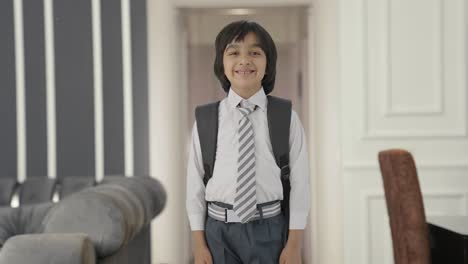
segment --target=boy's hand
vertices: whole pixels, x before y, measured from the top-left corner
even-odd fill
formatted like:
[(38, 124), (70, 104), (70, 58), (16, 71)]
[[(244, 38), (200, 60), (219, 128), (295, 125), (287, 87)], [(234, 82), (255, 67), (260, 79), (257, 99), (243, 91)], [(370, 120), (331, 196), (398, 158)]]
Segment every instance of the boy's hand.
[(192, 231), (192, 235), (194, 244), (194, 254), (195, 264), (213, 264), (212, 257), (205, 240), (204, 231)]
[(301, 258), (301, 250), (302, 240), (303, 230), (289, 230), (288, 240), (287, 243), (280, 256), (279, 263), (280, 264), (300, 264), (302, 263)]
[(207, 246), (200, 246), (194, 249), (195, 264), (211, 264), (213, 263), (211, 254)]
[(283, 250), (280, 256), (279, 263), (280, 264), (301, 264), (301, 252), (300, 247), (288, 246), (287, 244), (286, 246)]

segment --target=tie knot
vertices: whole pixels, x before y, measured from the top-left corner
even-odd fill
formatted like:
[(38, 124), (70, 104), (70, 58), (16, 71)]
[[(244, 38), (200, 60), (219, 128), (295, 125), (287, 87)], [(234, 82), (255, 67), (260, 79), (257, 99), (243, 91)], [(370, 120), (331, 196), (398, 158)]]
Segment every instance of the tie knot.
[(255, 109), (256, 105), (246, 100), (242, 100), (239, 105), (238, 108), (238, 110), (244, 115), (242, 116), (247, 116), (252, 113)]

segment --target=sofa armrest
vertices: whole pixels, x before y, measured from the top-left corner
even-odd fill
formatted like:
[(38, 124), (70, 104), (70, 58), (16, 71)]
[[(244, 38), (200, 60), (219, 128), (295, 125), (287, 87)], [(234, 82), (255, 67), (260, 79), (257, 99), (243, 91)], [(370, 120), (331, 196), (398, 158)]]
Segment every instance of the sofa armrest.
[(48, 213), (43, 221), (44, 233), (82, 233), (87, 234), (94, 246), (97, 258), (102, 258), (113, 254), (130, 242), (155, 216), (161, 212), (164, 206), (166, 197), (164, 189), (158, 180), (148, 177), (139, 176), (130, 178), (122, 177), (79, 192), (71, 195), (57, 203)]
[(20, 235), (9, 238), (0, 250), (0, 264), (22, 264), (26, 263), (45, 264), (95, 264), (96, 260), (94, 247), (88, 237), (84, 234), (56, 234), (51, 233), (47, 234), (38, 234)]

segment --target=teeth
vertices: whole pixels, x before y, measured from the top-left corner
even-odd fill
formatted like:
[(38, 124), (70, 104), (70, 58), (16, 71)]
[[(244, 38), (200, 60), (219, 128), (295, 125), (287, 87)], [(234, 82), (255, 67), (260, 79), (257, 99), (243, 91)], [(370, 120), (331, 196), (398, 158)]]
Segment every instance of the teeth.
[(249, 74), (253, 72), (254, 71), (237, 71), (237, 73), (242, 74)]

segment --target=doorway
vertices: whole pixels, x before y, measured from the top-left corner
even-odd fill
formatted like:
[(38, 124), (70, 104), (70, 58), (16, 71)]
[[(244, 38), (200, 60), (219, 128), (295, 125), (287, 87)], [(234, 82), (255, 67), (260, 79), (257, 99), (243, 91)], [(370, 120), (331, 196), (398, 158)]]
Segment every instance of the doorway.
[[(309, 127), (308, 121), (309, 103), (308, 55), (308, 39), (307, 7), (293, 6), (295, 7), (227, 8), (188, 8), (180, 9), (180, 23), (184, 33), (182, 46), (184, 50), (182, 59), (186, 78), (183, 82), (186, 89), (187, 101), (187, 125), (186, 138), (189, 139), (194, 122), (194, 113), (196, 106), (223, 99), (226, 95), (215, 76), (213, 70), (213, 64), (215, 56), (214, 41), (217, 34), (224, 26), (231, 22), (242, 19), (255, 21), (262, 25), (271, 35), (276, 45), (278, 53), (276, 82), (272, 95), (292, 100), (293, 108), (298, 114), (307, 134)], [(310, 257), (311, 244), (310, 225), (304, 235), (303, 263), (311, 263)], [(187, 228), (185, 237), (190, 241), (190, 232)], [(187, 254), (191, 256), (191, 249), (189, 245)], [(189, 264), (194, 261), (190, 257)]]

